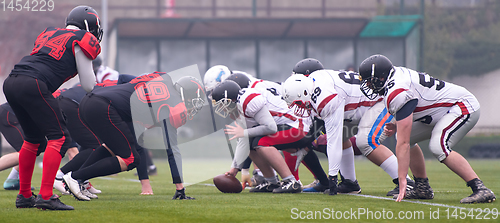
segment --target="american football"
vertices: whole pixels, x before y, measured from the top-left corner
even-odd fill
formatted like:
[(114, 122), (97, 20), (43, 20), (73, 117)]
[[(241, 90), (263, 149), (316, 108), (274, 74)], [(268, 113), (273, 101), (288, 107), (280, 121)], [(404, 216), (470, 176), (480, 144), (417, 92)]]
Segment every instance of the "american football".
[(213, 178), (214, 185), (216, 186), (218, 190), (224, 193), (240, 193), (242, 190), (242, 186), (238, 179), (233, 176), (226, 176), (224, 173)]

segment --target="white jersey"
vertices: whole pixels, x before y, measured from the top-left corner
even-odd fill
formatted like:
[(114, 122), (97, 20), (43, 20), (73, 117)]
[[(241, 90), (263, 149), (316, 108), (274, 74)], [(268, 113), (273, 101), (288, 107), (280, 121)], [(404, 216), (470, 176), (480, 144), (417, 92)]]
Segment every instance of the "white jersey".
[(329, 167), (329, 175), (336, 176), (340, 168), (340, 163), (342, 155), (343, 128), (344, 120), (348, 120), (352, 123), (358, 123), (365, 112), (378, 101), (383, 100), (379, 97), (374, 100), (370, 100), (361, 92), (360, 87), (361, 82), (358, 74), (354, 72), (327, 70), (320, 70), (314, 72), (308, 77), (314, 80), (314, 89), (310, 100), (317, 117), (324, 119), (327, 138), (327, 152)]
[(338, 108), (342, 107), (344, 111), (344, 120), (347, 120), (352, 123), (358, 123), (365, 112), (377, 102), (382, 100), (382, 98), (378, 97), (373, 100), (368, 99), (359, 88), (361, 83), (359, 74), (355, 72), (347, 71), (320, 70), (312, 73), (309, 77), (313, 79), (315, 88), (311, 97), (311, 101), (316, 113), (319, 118), (325, 117), (334, 112)]
[(105, 80), (118, 80), (119, 74), (119, 72), (110, 68), (106, 66), (100, 66), (96, 74), (96, 79), (97, 83), (101, 83)]
[(254, 118), (255, 114), (259, 111), (265, 106), (267, 107), (277, 125), (283, 124), (287, 124), (293, 127), (298, 129), (302, 128), (305, 132), (309, 132), (309, 125), (305, 125), (302, 119), (295, 116), (292, 110), (288, 108), (288, 107), (285, 101), (280, 98), (282, 97), (272, 92), (265, 89), (259, 88), (247, 88), (241, 90), (238, 99), (238, 105), (239, 113), (245, 116), (247, 126), (249, 128), (259, 124)]
[(402, 67), (395, 67), (395, 71), (388, 81), (388, 90), (384, 99), (384, 103), (390, 114), (394, 115), (409, 101), (413, 99), (419, 100), (413, 114), (413, 120), (420, 121), (426, 124), (434, 124), (450, 111), (450, 108), (455, 105), (459, 105), (462, 115), (469, 114), (480, 109), (480, 105), (477, 99), (469, 91), (462, 87), (451, 83), (436, 79), (425, 73), (419, 73), (410, 69)]
[(282, 88), (281, 84), (276, 82), (253, 78), (254, 79), (250, 79), (249, 89), (250, 88), (256, 88), (265, 89), (272, 92), (273, 93), (282, 96)]

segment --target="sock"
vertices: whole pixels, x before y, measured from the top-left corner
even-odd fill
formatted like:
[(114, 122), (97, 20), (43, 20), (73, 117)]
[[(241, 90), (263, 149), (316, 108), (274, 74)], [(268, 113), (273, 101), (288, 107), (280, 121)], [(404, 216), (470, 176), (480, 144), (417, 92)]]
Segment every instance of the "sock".
[(61, 169), (59, 169), (56, 174), (56, 179), (61, 180), (62, 180), (62, 177), (66, 174), (62, 172)]
[(13, 167), (8, 177), (6, 178), (9, 179), (19, 179), (19, 171), (18, 171), (14, 168)]
[(316, 179), (318, 179), (321, 184), (325, 186), (329, 184), (328, 182), (328, 178), (321, 165), (318, 158), (316, 153), (314, 151), (310, 151), (304, 158), (303, 163), (304, 161), (305, 166), (312, 172)]
[(105, 176), (121, 172), (120, 162), (119, 164), (118, 158), (114, 157), (109, 157), (102, 159), (95, 163), (87, 167), (83, 168), (80, 169), (74, 172), (73, 171), (71, 175), (73, 179), (85, 181), (96, 177)]
[(396, 155), (393, 155), (389, 157), (379, 166), (393, 179), (399, 178), (398, 177), (398, 165), (397, 158), (394, 156)]
[[(277, 178), (275, 177), (277, 176), (272, 176), (274, 177), (266, 178), (265, 179), (265, 180), (273, 184), (277, 184), (278, 182)], [(294, 176), (292, 175), (291, 175), (292, 177)]]
[(75, 171), (79, 169), (86, 161), (89, 157), (93, 151), (93, 149), (84, 149), (86, 150), (82, 150), (76, 155), (75, 155), (73, 159), (67, 163), (62, 167), (59, 169), (61, 170), (63, 174), (65, 174), (71, 171)]
[(299, 169), (295, 170), (296, 160), (297, 162), (297, 156), (292, 156), (289, 152), (283, 151), (282, 150), (284, 157), (285, 161), (288, 167), (292, 173), (296, 180), (299, 180), (298, 170)]
[(20, 189), (19, 194), (22, 194), (26, 198), (32, 197), (31, 190), (31, 182), (35, 164), (37, 155), (37, 152), (39, 144), (34, 144), (24, 141), (21, 149), (19, 153), (19, 169)]
[(340, 170), (345, 179), (348, 179), (355, 182), (356, 178), (355, 168), (354, 161), (354, 153), (352, 147), (348, 148), (343, 150), (342, 153), (342, 159), (340, 163)]
[(40, 190), (40, 194), (44, 200), (48, 200), (53, 194), (53, 186), (56, 174), (59, 169), (62, 157), (60, 153), (61, 148), (65, 140), (64, 135), (62, 138), (48, 141), (47, 146), (44, 153), (43, 161), (42, 180)]
[(289, 175), (289, 176), (283, 178), (283, 181), (291, 180), (292, 181), (296, 181), (294, 176), (293, 175)]

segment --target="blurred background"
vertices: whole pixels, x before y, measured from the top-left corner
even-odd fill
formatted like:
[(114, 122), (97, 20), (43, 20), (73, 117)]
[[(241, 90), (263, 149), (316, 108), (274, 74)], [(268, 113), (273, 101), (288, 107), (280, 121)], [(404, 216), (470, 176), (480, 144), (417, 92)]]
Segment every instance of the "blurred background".
[[(455, 149), (465, 156), (471, 158), (500, 158), (500, 119), (497, 115), (500, 106), (495, 95), (500, 95), (500, 89), (494, 84), (500, 82), (500, 2), (494, 0), (267, 0), (52, 0), (53, 10), (33, 12), (25, 9), (18, 11), (10, 6), (6, 0), (0, 15), (0, 79), (2, 83), (13, 67), (22, 57), (30, 53), (35, 39), (48, 26), (64, 27), (66, 16), (73, 7), (83, 4), (93, 7), (100, 15), (105, 34), (101, 45), (104, 64), (124, 74), (139, 75), (146, 72), (159, 71), (168, 72), (196, 64), (202, 77), (209, 67), (219, 64), (227, 65), (230, 69), (244, 71), (264, 80), (283, 81), (290, 75), (294, 64), (305, 57), (313, 57), (320, 60), (327, 68), (338, 70), (352, 67), (357, 70), (358, 64), (366, 57), (378, 53), (388, 56), (395, 65), (408, 67), (465, 87), (477, 97), (481, 104), (481, 117), (477, 125)], [(426, 144), (421, 144), (426, 157), (431, 157)], [(3, 140), (4, 153), (9, 152), (7, 143)], [(73, 85), (78, 77), (62, 87)], [(166, 156), (163, 149), (156, 157)], [(5, 103), (3, 93), (0, 102)], [(183, 134), (191, 134), (187, 129)]]

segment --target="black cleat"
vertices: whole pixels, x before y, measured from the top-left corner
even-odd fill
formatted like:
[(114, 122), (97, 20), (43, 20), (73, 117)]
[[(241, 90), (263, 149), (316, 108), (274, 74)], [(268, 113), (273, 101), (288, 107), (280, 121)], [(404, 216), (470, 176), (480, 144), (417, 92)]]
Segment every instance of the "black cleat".
[(52, 195), (49, 200), (44, 200), (40, 194), (39, 194), (36, 199), (35, 202), (35, 207), (39, 208), (37, 209), (50, 210), (74, 210), (74, 208), (72, 206), (66, 205), (59, 200), (59, 196), (55, 194)]
[(176, 190), (176, 192), (173, 197), (172, 200), (177, 200), (175, 199), (184, 200), (195, 200), (195, 198), (191, 197), (185, 195), (185, 188), (184, 188), (180, 190)]
[(330, 187), (326, 186), (325, 186), (318, 182), (315, 186), (303, 189), (303, 191), (301, 192), (308, 193), (322, 193), (326, 191)]
[(35, 195), (36, 194), (32, 193), (32, 196), (28, 198), (25, 198), (22, 194), (18, 194), (16, 198), (16, 208), (31, 208), (35, 207)]
[[(408, 190), (408, 186), (406, 192), (405, 199), (432, 199), (434, 198), (434, 194), (433, 190), (430, 186), (429, 183), (428, 178), (418, 178), (414, 177), (415, 181), (415, 187), (412, 189)], [(393, 200), (397, 198), (399, 193), (393, 196)]]
[(293, 180), (289, 180), (282, 182), (281, 186), (277, 188), (276, 188), (271, 192), (276, 193), (300, 193), (302, 190), (301, 184), (297, 181)]
[(279, 188), (280, 188), (280, 184), (279, 183), (273, 184), (267, 181), (264, 182), (258, 185), (251, 189), (250, 190), (249, 192), (253, 193), (254, 192), (273, 192), (274, 189)]
[[(398, 178), (394, 179), (393, 180), (393, 181), (396, 185), (396, 187), (392, 190), (388, 192), (386, 196), (393, 196), (399, 194), (399, 183)], [(407, 179), (407, 186), (406, 190), (407, 192), (414, 189), (415, 187), (415, 182), (413, 180), (409, 179)]]
[(337, 176), (328, 176), (329, 184), (329, 189), (325, 190), (326, 191), (323, 193), (328, 193), (330, 195), (337, 195), (338, 190), (337, 183), (338, 185), (338, 181)]
[(469, 196), (461, 200), (460, 203), (468, 204), (479, 203), (490, 203), (496, 200), (496, 196), (494, 194), (491, 190), (484, 186), (483, 182), (480, 179), (476, 178), (466, 183), (468, 184), (466, 185), (471, 188), (474, 192)]
[(361, 189), (359, 185), (357, 180), (353, 181), (345, 178), (338, 184), (338, 188), (337, 189), (339, 194), (357, 194), (361, 193)]

